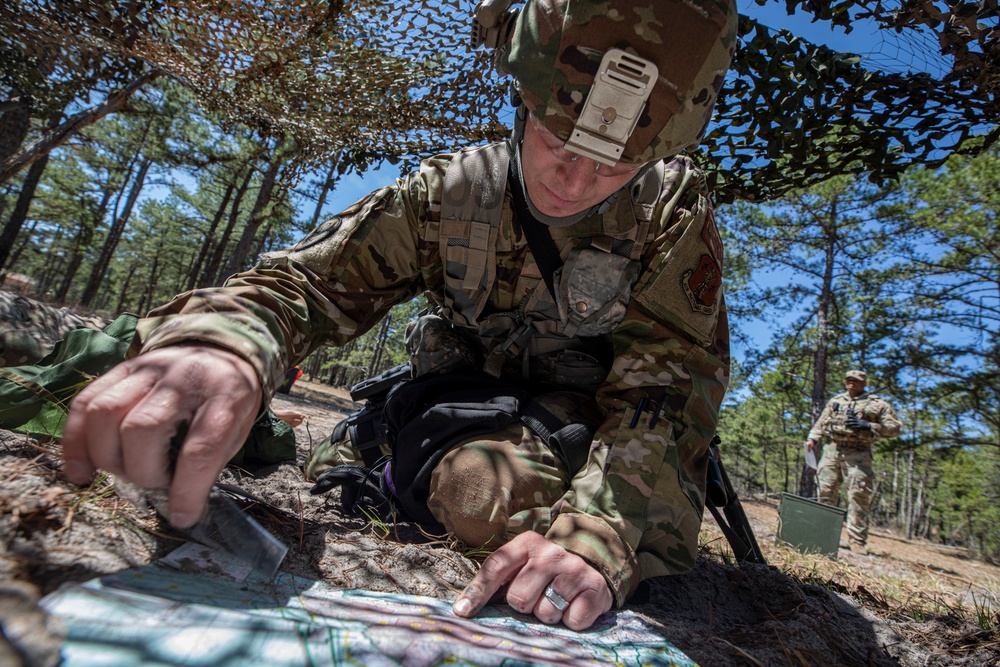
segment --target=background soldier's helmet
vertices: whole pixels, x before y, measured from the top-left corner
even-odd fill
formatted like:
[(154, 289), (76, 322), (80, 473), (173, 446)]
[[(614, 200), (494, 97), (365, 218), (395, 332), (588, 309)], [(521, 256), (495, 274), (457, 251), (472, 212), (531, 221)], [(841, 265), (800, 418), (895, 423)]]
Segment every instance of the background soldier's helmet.
[[(636, 107), (634, 129), (621, 140), (616, 159), (602, 159), (585, 151), (581, 153), (602, 162), (642, 163), (668, 157), (696, 144), (703, 136), (737, 44), (737, 9), (733, 0), (528, 0), (517, 16), (509, 44), (500, 47), (496, 66), (514, 76), (516, 89), (527, 108), (547, 129), (572, 145), (572, 139), (581, 134), (581, 112), (588, 121), (582, 131), (600, 142), (601, 133), (618, 130), (614, 125), (616, 110), (606, 114), (600, 100), (592, 100), (583, 111), (596, 80), (612, 79), (610, 93), (616, 96), (615, 83), (627, 87), (643, 79), (642, 63), (646, 62), (652, 85), (647, 102)], [(618, 76), (601, 62), (609, 50), (622, 49), (624, 59), (612, 67), (625, 77)], [(629, 62), (628, 56), (639, 56), (639, 71)]]
[(865, 372), (861, 370), (849, 370), (845, 375), (845, 379), (854, 379), (858, 380), (862, 382), (866, 382), (867, 376)]

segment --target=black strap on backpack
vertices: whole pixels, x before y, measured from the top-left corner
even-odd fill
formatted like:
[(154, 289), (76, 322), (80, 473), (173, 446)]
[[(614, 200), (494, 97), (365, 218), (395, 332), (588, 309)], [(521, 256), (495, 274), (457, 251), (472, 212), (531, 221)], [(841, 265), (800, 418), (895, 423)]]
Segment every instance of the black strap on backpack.
[(317, 494), (342, 486), (341, 503), (346, 510), (359, 515), (368, 507), (385, 520), (394, 510), (411, 520), (431, 526), (438, 524), (427, 507), (431, 475), (443, 456), (454, 447), (477, 437), (495, 433), (519, 421), (533, 430), (562, 461), (572, 475), (585, 464), (593, 436), (591, 428), (579, 423), (566, 424), (535, 400), (525, 390), (481, 372), (463, 372), (429, 376), (399, 382), (390, 390), (380, 414), (393, 455), (368, 466), (340, 465), (321, 472), (310, 493)]
[(528, 426), (548, 444), (572, 474), (585, 463), (593, 433), (583, 424), (565, 424), (520, 388), (484, 373), (463, 372), (426, 376), (405, 382), (393, 388), (386, 402), (384, 414), (387, 435), (393, 451), (391, 461), (385, 475), (388, 487), (404, 512), (412, 519), (421, 523), (436, 523), (426, 504), (429, 493), (431, 474), (444, 455), (456, 446), (480, 436), (495, 433), (518, 421)]

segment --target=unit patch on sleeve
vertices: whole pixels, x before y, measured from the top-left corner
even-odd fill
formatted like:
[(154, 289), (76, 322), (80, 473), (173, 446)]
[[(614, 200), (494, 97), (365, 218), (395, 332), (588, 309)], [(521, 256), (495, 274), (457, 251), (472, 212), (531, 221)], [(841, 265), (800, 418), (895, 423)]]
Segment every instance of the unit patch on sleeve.
[(708, 254), (702, 254), (699, 260), (697, 268), (684, 272), (682, 276), (682, 286), (693, 311), (710, 314), (715, 310), (715, 301), (716, 295), (722, 284), (722, 272), (717, 262)]

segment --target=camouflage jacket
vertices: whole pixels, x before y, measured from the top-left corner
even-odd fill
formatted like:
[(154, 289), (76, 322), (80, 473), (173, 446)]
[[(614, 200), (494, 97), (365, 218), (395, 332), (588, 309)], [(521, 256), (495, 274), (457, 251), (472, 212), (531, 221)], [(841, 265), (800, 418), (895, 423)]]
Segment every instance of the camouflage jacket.
[[(722, 252), (704, 178), (687, 157), (678, 157), (666, 165), (663, 186), (644, 227), (644, 248), (631, 295), (612, 334), (614, 365), (595, 395), (604, 415), (587, 460), (563, 498), (551, 510), (532, 517), (532, 528), (593, 564), (605, 576), (620, 606), (643, 578), (687, 571), (694, 565), (704, 501), (708, 446), (729, 379), (729, 334), (721, 286)], [(440, 211), (444, 177), (454, 156), (446, 155), (423, 160), (419, 170), (364, 198), (318, 228), (290, 250), (265, 255), (255, 268), (230, 278), (224, 287), (187, 292), (141, 320), (137, 329), (143, 350), (195, 339), (227, 347), (255, 366), (269, 397), (281, 383), (284, 371), (325, 341), (343, 345), (378, 323), (391, 307), (424, 292), (435, 304), (447, 304), (446, 271), (439, 241), (444, 235)], [(500, 226), (490, 241), (491, 283), (482, 313), (506, 313), (545, 286), (512, 208), (509, 188), (504, 197)], [(551, 232), (562, 257), (618, 220), (636, 220), (635, 203), (623, 196), (605, 213)]]
[[(864, 393), (855, 398), (851, 397), (849, 393), (844, 392), (835, 396), (828, 402), (820, 416), (809, 432), (808, 438), (819, 445), (826, 434), (839, 447), (858, 449), (869, 448), (876, 439), (894, 437), (898, 435), (902, 425), (894, 409), (884, 400), (875, 394)], [(852, 415), (869, 422), (872, 430), (857, 430), (848, 428), (846, 424), (847, 419)]]

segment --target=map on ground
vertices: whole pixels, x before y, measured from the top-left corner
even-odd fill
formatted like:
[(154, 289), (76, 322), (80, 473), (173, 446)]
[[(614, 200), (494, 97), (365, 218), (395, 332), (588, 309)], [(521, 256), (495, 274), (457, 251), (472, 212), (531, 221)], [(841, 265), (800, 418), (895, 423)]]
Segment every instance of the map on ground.
[(199, 545), (189, 543), (153, 564), (62, 587), (42, 600), (42, 606), (65, 626), (66, 636), (62, 649), (64, 667), (163, 665), (229, 667), (288, 667), (340, 665), (427, 667), (434, 665), (474, 666), (594, 665), (695, 667), (694, 663), (639, 616), (629, 611), (612, 611), (602, 616), (587, 632), (575, 632), (560, 625), (551, 627), (502, 605), (489, 605), (474, 620), (454, 616), (450, 601), (423, 596), (341, 589), (325, 583), (282, 573), (268, 581)]

